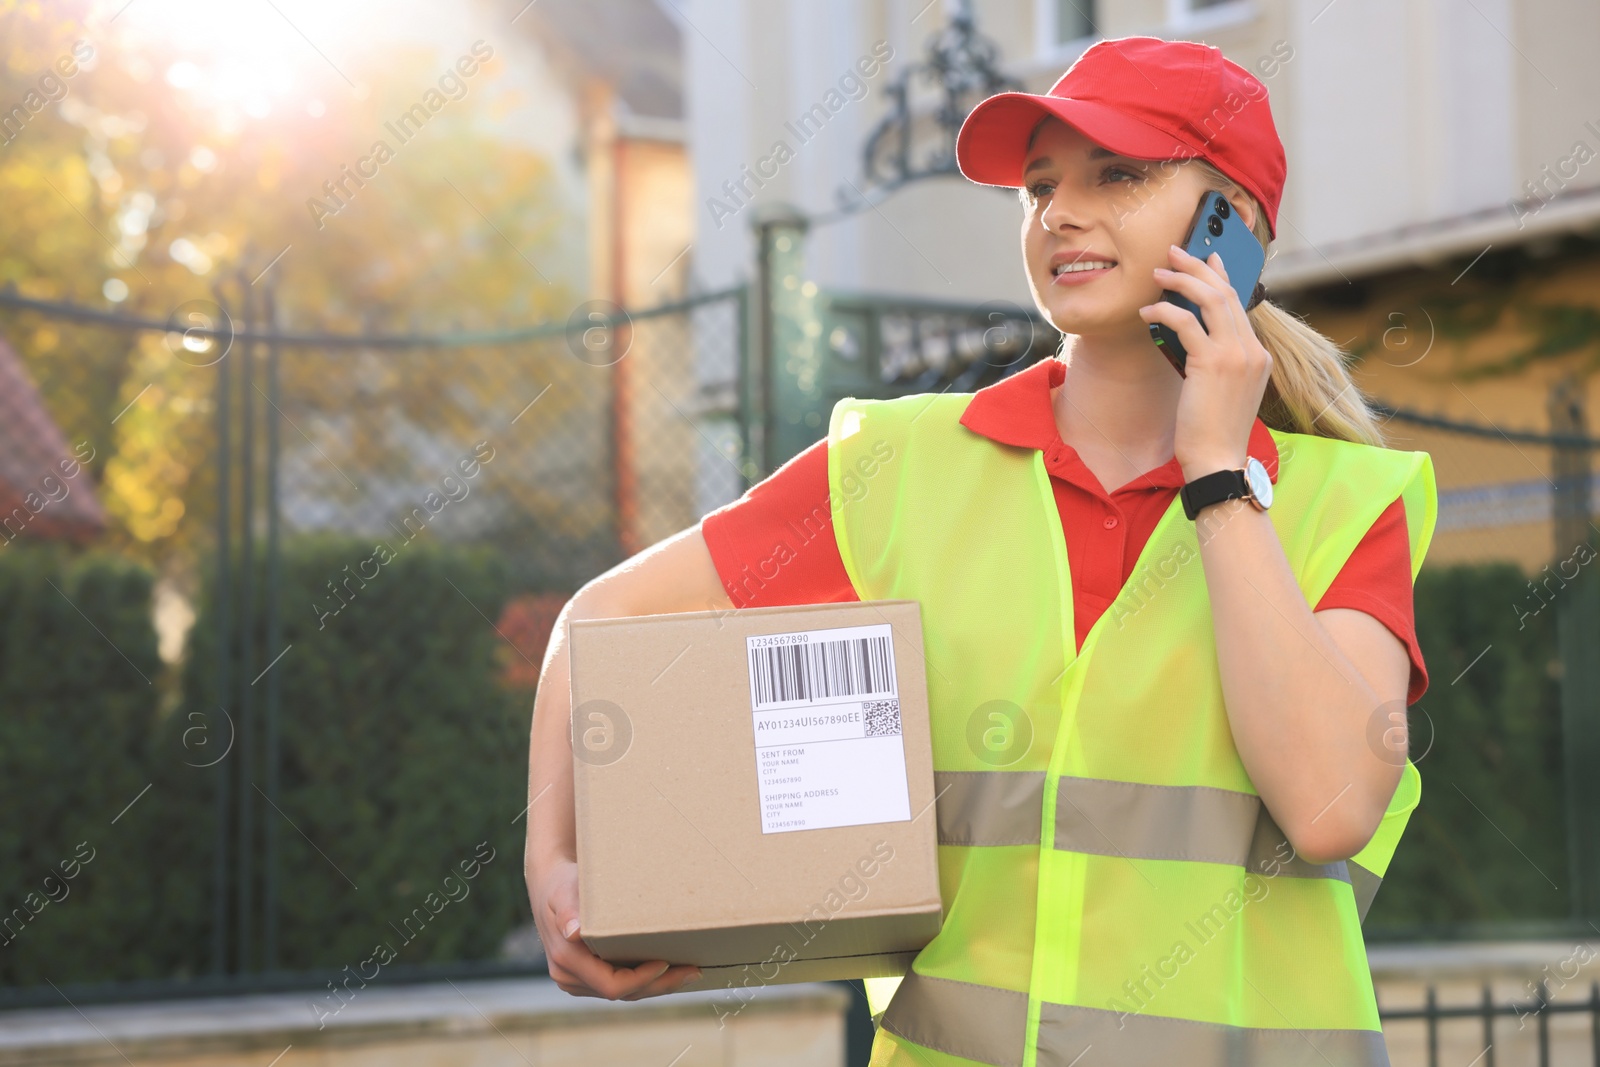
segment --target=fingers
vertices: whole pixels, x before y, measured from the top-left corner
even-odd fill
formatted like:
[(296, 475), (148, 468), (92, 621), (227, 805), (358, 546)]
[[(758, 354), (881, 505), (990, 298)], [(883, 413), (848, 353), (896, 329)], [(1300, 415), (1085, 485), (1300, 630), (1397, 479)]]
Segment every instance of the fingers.
[[(541, 910), (536, 919), (552, 979), (566, 992), (573, 995), (611, 997), (618, 989), (617, 969), (597, 957), (582, 940), (578, 914), (579, 902), (575, 871), (562, 871), (559, 877), (552, 878)], [(619, 990), (627, 992), (632, 986)]]
[(1173, 245), (1168, 251), (1178, 269), (1155, 268), (1155, 279), (1165, 288), (1183, 295), (1200, 307), (1206, 323), (1212, 325), (1211, 333), (1216, 334), (1219, 326), (1223, 335), (1238, 333), (1238, 320), (1234, 317), (1232, 305), (1237, 303), (1237, 296), (1229, 285), (1218, 253), (1212, 253), (1208, 260), (1202, 260)]
[(621, 999), (646, 987), (668, 969), (667, 961), (648, 961), (632, 967), (616, 967), (594, 955), (584, 944), (567, 944), (553, 946), (547, 955), (551, 977), (560, 988), (572, 995), (599, 997), (609, 999)]
[[(632, 969), (619, 969), (599, 958), (581, 939), (581, 929), (573, 927), (569, 935), (562, 924), (560, 937), (552, 943), (546, 943), (546, 953), (552, 977), (564, 991), (578, 995), (612, 997), (631, 990), (632, 986), (622, 987)], [(640, 984), (655, 975), (651, 975), (640, 980)], [(570, 920), (562, 919), (563, 925)]]
[(536, 926), (544, 946), (550, 975), (560, 988), (571, 995), (632, 1000), (674, 991), (700, 974), (699, 968), (688, 964), (671, 966), (664, 960), (647, 961), (633, 966), (616, 966), (598, 957), (583, 940), (579, 920), (579, 892), (575, 863), (557, 869), (541, 887), (546, 896), (535, 914)]
[(1204, 261), (1217, 272), (1221, 279), (1229, 297), (1225, 302), (1230, 318), (1234, 323), (1236, 332), (1242, 335), (1254, 334), (1250, 327), (1247, 312), (1238, 297), (1237, 291), (1232, 284), (1224, 262), (1219, 253), (1214, 252)]
[(1213, 252), (1203, 259), (1195, 256), (1179, 246), (1172, 244), (1169, 248), (1169, 258), (1177, 270), (1203, 279), (1209, 284), (1219, 286), (1226, 284), (1226, 274), (1221, 265), (1220, 253)]
[(1204, 262), (1218, 273), (1224, 283), (1228, 283), (1231, 287), (1225, 265), (1219, 253), (1214, 252), (1206, 258)]
[(1145, 323), (1160, 322), (1173, 328), (1191, 359), (1213, 342), (1196, 316), (1190, 311), (1162, 299), (1138, 310)]
[(1207, 259), (1207, 264), (1215, 270), (1222, 283), (1222, 304), (1233, 326), (1233, 332), (1245, 356), (1244, 363), (1248, 369), (1259, 372), (1263, 379), (1270, 375), (1272, 360), (1271, 355), (1260, 342), (1236, 291), (1228, 280), (1226, 268), (1219, 253), (1214, 252)]
[[(679, 987), (700, 975), (700, 969), (692, 965), (669, 965), (666, 960), (648, 961), (632, 967), (615, 967), (596, 957), (591, 957), (598, 967), (592, 967), (583, 961), (578, 961), (579, 972), (575, 975), (569, 971), (556, 981), (560, 987), (578, 995), (596, 996), (614, 1000), (635, 1000), (676, 991)], [(557, 976), (552, 966), (552, 978)]]
[(569, 941), (577, 936), (576, 928), (579, 920), (579, 900), (576, 878), (558, 880), (552, 887), (546, 903), (552, 925), (562, 938)]
[(570, 938), (546, 945), (550, 974), (560, 988), (573, 995), (629, 1000), (671, 992), (701, 973), (694, 965), (671, 966), (664, 960), (647, 961), (631, 967), (616, 966), (596, 956), (581, 939), (581, 929), (575, 929)]
[(648, 982), (642, 989), (619, 998), (625, 1000), (636, 1000), (677, 991), (679, 987), (700, 976), (700, 968), (686, 964), (669, 966), (658, 978)]
[(1200, 315), (1164, 300), (1140, 309), (1141, 317), (1147, 322), (1161, 322), (1173, 328), (1189, 353), (1213, 351), (1211, 345), (1223, 349), (1234, 347), (1243, 348), (1247, 356), (1255, 355), (1260, 346), (1236, 292), (1232, 288), (1220, 253), (1213, 252), (1203, 260), (1174, 245), (1169, 248), (1169, 256), (1178, 269), (1154, 268), (1155, 279), (1165, 288), (1185, 297), (1199, 308)]

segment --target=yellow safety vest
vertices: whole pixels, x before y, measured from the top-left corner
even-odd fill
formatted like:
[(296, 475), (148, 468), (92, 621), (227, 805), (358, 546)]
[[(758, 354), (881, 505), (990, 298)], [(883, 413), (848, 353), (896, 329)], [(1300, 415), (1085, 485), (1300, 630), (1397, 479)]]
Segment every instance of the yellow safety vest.
[[(973, 394), (920, 394), (887, 400), (843, 399), (834, 406), (829, 425), (830, 500), (838, 551), (860, 599), (917, 599), (921, 604), (935, 776), (943, 925), (904, 976), (865, 981), (876, 1031), (872, 1067), (1167, 1065), (1362, 1067), (1388, 1063), (1360, 925), (1420, 794), (1420, 777), (1411, 761), (1372, 841), (1351, 860), (1319, 866), (1298, 858), (1263, 804), (1235, 749), (1227, 720), (1196, 528), (1175, 498), (1150, 537), (1121, 593), (1075, 650), (1071, 564), (1041, 451), (992, 442), (958, 423)], [(1316, 604), (1377, 516), (1398, 497), (1407, 511), (1413, 581), (1431, 540), (1438, 502), (1429, 455), (1274, 430), (1280, 466), (1270, 516), (1308, 604)]]

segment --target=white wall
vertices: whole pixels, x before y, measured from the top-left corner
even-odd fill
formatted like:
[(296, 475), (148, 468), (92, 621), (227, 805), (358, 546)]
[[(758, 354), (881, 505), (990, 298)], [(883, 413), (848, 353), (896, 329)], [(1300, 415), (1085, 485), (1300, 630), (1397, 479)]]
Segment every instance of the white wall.
[(1278, 121), (1288, 150), (1292, 209), (1285, 212), (1285, 250), (1308, 241), (1318, 246), (1503, 204), (1514, 189), (1512, 48), (1485, 19), (1506, 22), (1511, 0), (1418, 0), (1407, 4), (1370, 0), (1294, 0), (1288, 38), (1296, 57), (1287, 65), (1295, 100), (1290, 122)]

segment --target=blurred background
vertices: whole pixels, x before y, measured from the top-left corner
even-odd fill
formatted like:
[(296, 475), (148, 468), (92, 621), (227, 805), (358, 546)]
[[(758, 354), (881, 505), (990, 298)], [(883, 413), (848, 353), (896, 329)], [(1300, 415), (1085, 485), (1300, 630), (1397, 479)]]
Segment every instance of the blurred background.
[(1600, 1063), (1600, 590), (1595, 579), (1594, 382), (1600, 359), (1600, 6), (1577, 0), (468, 0), (0, 1), (0, 1000), (0, 1061), (20, 1063), (455, 1063), (864, 1064), (873, 1032), (859, 982), (767, 986), (731, 1021), (708, 993), (615, 1003), (567, 997), (546, 978), (521, 873), (529, 714), (554, 615), (581, 583), (734, 498), (822, 435), (837, 398), (980, 388), (1053, 353), (1061, 340), (1033, 309), (1017, 252), (1015, 194), (971, 185), (954, 171), (954, 133), (977, 100), (1008, 87), (1043, 93), (1093, 40), (1141, 33), (1211, 42), (1264, 81), (1289, 160), (1287, 190), (1264, 278), (1276, 299), (1347, 348), (1358, 385), (1381, 405), (1390, 446), (1431, 452), (1439, 481), (1439, 524), (1416, 587), (1416, 619), (1431, 682), (1410, 723), (1424, 796), (1364, 926), (1394, 1063)]

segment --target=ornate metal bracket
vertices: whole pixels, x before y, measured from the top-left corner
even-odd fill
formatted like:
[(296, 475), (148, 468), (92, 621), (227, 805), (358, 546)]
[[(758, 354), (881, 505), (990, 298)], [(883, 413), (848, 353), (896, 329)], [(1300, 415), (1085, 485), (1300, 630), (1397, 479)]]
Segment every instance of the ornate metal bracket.
[[(871, 207), (908, 183), (928, 178), (958, 174), (954, 146), (962, 123), (979, 100), (998, 92), (1025, 88), (1018, 82), (1000, 73), (998, 65), (999, 50), (996, 44), (976, 31), (969, 0), (956, 0), (946, 26), (929, 41), (925, 60), (907, 66), (884, 88), (891, 102), (889, 113), (876, 125), (863, 148), (863, 186), (848, 181), (836, 190), (837, 218)], [(913, 113), (913, 84), (919, 82), (933, 84), (944, 97), (931, 116)]]

